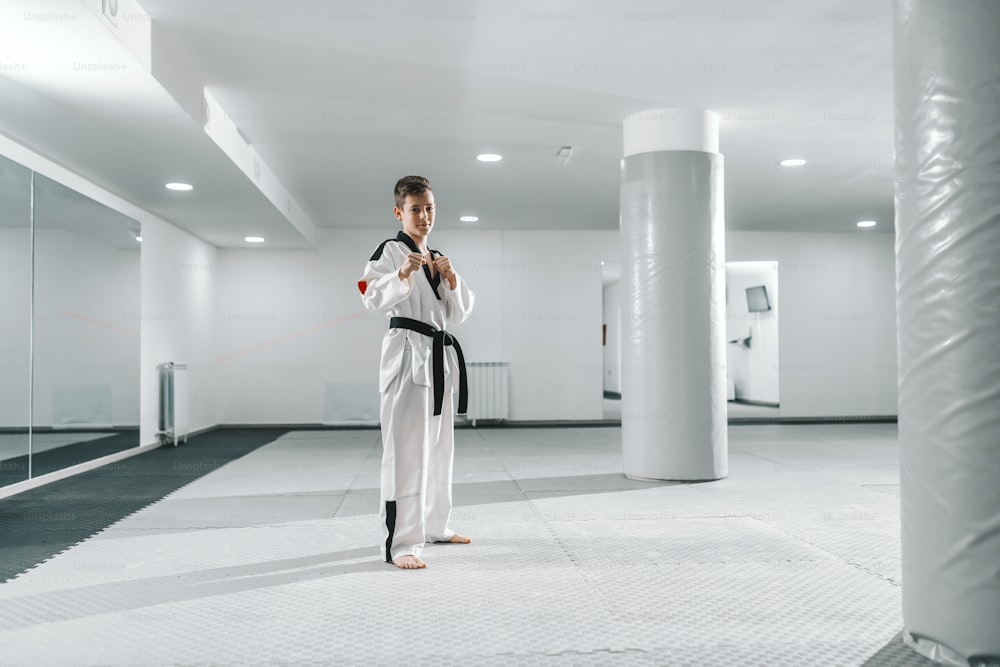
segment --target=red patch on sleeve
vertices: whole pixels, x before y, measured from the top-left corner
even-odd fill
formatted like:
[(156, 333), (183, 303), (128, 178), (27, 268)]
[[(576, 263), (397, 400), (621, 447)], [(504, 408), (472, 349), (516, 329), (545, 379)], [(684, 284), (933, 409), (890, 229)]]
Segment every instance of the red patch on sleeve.
[(362, 280), (363, 281), (358, 281), (358, 287), (362, 295), (366, 294), (367, 286), (367, 282)]

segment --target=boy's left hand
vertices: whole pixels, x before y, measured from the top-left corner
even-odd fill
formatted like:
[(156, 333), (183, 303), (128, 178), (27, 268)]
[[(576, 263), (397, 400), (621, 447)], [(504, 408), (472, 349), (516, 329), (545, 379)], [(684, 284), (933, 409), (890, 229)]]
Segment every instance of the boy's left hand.
[(454, 289), (456, 285), (456, 274), (451, 264), (450, 259), (445, 256), (440, 256), (432, 260), (435, 268), (450, 284), (452, 289)]

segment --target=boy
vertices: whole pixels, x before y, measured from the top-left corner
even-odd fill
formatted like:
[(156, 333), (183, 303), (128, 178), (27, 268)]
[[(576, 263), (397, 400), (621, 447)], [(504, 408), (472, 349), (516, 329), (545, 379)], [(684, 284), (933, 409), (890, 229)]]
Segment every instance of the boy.
[(427, 246), (435, 215), (434, 197), (427, 178), (408, 175), (396, 182), (394, 215), (402, 224), (402, 232), (379, 246), (367, 264), (359, 286), (366, 309), (389, 316), (391, 325), (383, 340), (380, 371), (381, 410), (380, 415), (383, 449), (380, 515), (385, 540), (381, 548), (385, 560), (403, 569), (418, 569), (427, 567), (420, 555), (426, 541), (468, 544), (472, 540), (457, 534), (449, 527), (454, 444), (452, 394), (459, 389), (459, 412), (465, 412), (467, 393), (464, 358), (458, 342), (445, 330), (446, 326), (462, 323), (472, 311), (474, 295), (445, 256)]

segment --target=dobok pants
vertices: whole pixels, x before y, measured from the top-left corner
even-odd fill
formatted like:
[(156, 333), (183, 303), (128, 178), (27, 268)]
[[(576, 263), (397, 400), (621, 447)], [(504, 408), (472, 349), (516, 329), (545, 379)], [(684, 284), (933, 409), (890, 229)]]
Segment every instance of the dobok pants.
[(383, 452), (381, 471), (381, 492), (380, 517), (383, 533), (381, 552), (387, 562), (402, 555), (419, 556), (426, 542), (447, 541), (455, 534), (449, 527), (452, 504), (451, 490), (454, 447), (454, 410), (451, 394), (446, 392), (441, 416), (433, 416), (434, 400), (432, 387), (415, 384), (412, 377), (410, 353), (408, 348), (404, 353), (400, 372), (382, 393), (380, 415)]

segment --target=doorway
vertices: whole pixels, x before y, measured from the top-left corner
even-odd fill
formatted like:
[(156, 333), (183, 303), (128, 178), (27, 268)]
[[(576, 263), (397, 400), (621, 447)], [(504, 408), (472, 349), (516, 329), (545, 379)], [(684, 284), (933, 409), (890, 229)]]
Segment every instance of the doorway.
[(780, 415), (779, 384), (779, 362), (778, 315), (779, 311), (778, 264), (772, 261), (740, 261), (726, 263), (727, 411), (729, 418), (776, 418)]
[(602, 266), (602, 297), (603, 321), (602, 329), (603, 361), (603, 416), (604, 420), (621, 421), (621, 263), (616, 261), (603, 261)]

